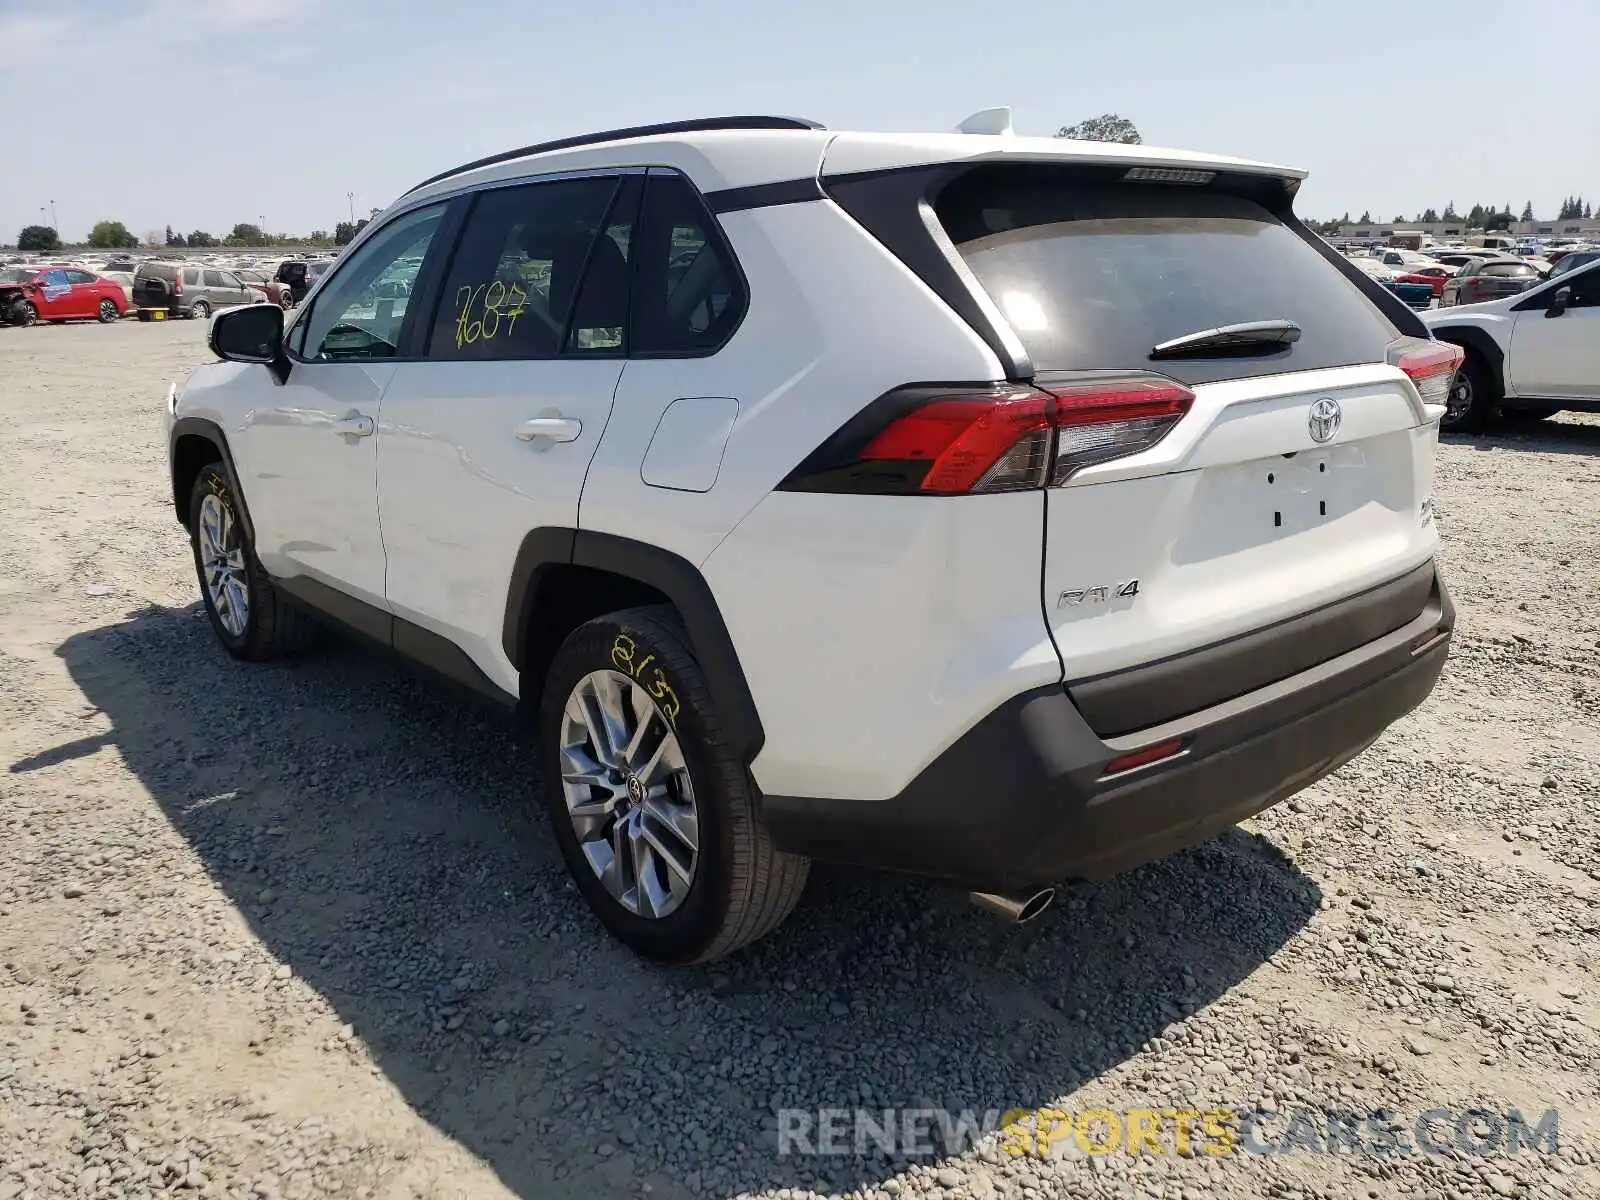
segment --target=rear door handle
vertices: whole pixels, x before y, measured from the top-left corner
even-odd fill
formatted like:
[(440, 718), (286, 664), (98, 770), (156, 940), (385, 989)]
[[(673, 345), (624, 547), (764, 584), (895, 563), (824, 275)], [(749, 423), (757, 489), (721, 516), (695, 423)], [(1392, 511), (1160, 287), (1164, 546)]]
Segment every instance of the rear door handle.
[(351, 415), (334, 422), (332, 427), (334, 432), (342, 436), (366, 437), (372, 435), (376, 429), (372, 418), (364, 415)]
[(524, 421), (516, 428), (516, 436), (522, 441), (531, 441), (541, 438), (548, 439), (553, 442), (570, 442), (576, 440), (582, 432), (582, 424), (578, 419), (559, 417), (540, 417)]

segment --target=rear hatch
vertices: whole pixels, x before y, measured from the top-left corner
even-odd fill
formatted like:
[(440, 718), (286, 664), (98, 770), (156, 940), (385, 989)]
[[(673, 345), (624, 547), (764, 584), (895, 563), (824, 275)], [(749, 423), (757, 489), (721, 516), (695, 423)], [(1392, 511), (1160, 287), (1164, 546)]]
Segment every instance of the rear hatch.
[(1493, 261), (1486, 264), (1472, 275), (1461, 281), (1461, 299), (1463, 303), (1486, 301), (1517, 294), (1538, 282), (1542, 278), (1534, 267), (1527, 263), (1512, 261)]
[(164, 307), (170, 304), (175, 294), (174, 282), (177, 277), (177, 267), (165, 264), (141, 264), (136, 270), (132, 287), (132, 303), (142, 307)]
[[(1209, 186), (1110, 180), (1062, 166), (1003, 165), (970, 170), (941, 193), (934, 209), (963, 261), (1026, 348), (1040, 389), (1057, 404), (1042, 574), (1043, 606), (1074, 698), (1098, 734), (1114, 736), (1153, 727), (1330, 659), (1417, 617), (1433, 589), (1430, 491), (1437, 426), (1422, 399), (1440, 400), (1455, 366), (1454, 350), (1403, 336), (1385, 314), (1305, 238), (1252, 197)], [(1241, 323), (1251, 330), (1155, 349), (1178, 338)]]

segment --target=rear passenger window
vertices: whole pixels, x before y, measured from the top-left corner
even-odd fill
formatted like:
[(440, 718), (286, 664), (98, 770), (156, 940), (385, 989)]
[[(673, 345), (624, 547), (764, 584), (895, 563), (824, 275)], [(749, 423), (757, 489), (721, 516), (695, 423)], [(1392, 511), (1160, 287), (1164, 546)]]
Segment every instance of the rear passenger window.
[(223, 275), (220, 271), (212, 270), (205, 270), (203, 274), (204, 286), (211, 288), (222, 288), (227, 286)]
[(653, 174), (648, 177), (636, 253), (636, 268), (631, 327), (630, 356), (693, 356), (713, 353), (730, 338), (746, 310), (747, 297), (733, 258), (712, 217), (689, 182), (676, 174)]
[(626, 331), (631, 213), (613, 207), (623, 191), (616, 177), (589, 177), (492, 190), (479, 194), (467, 219), (441, 295), (428, 344), (428, 357), (446, 360), (511, 360), (553, 358), (564, 345), (574, 352), (622, 353)]
[(200, 279), (200, 271), (195, 268), (187, 268), (183, 270), (183, 281), (186, 285), (193, 286), (198, 286)]

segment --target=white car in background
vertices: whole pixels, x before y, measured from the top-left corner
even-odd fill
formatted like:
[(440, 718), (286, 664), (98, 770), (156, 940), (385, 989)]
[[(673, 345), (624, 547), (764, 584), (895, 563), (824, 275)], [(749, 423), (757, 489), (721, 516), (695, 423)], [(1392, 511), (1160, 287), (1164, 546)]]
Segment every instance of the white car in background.
[(1600, 412), (1600, 260), (1501, 299), (1434, 310), (1420, 316), (1435, 338), (1461, 346), (1467, 355), (1452, 385), (1441, 426), (1444, 430), (1469, 432), (1483, 429), (1497, 416), (1541, 420), (1564, 410)]

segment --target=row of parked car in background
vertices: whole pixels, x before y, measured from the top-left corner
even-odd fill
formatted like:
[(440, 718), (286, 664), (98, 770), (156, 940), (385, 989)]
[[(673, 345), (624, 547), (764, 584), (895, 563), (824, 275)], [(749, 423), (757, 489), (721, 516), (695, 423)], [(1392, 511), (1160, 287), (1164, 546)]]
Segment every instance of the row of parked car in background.
[(332, 255), (263, 259), (136, 257), (128, 256), (78, 261), (36, 261), (19, 257), (0, 262), (0, 323), (19, 325), (76, 320), (96, 320), (109, 324), (131, 313), (144, 320), (175, 318), (205, 318), (218, 309), (266, 301), (288, 309), (294, 307), (335, 260)]
[(1424, 243), (1419, 249), (1391, 246), (1339, 246), (1358, 268), (1371, 276), (1416, 310), (1490, 301), (1523, 292), (1534, 285), (1600, 259), (1600, 247), (1575, 240), (1548, 246), (1530, 241), (1513, 246), (1470, 246), (1463, 243)]

